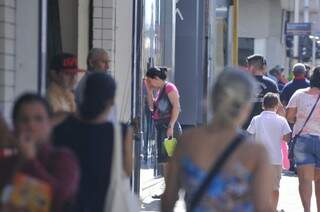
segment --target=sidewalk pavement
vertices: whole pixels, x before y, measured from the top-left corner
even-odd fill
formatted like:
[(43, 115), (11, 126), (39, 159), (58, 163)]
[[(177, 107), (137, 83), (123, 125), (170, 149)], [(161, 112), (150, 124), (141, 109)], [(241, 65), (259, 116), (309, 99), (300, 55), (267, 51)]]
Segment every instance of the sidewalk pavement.
[[(141, 207), (141, 211), (146, 212), (153, 212), (160, 211), (160, 200), (151, 198), (155, 194), (161, 194), (165, 186), (163, 178), (159, 178), (155, 179), (153, 176), (153, 169), (150, 167), (144, 167), (141, 171), (141, 187), (140, 198), (142, 202)], [(279, 210), (283, 209), (286, 212), (302, 212), (303, 208), (300, 200), (298, 188), (298, 178), (295, 176), (291, 176), (285, 173), (282, 176), (280, 188), (280, 196), (278, 206)], [(175, 212), (185, 212), (185, 206), (181, 197), (177, 203), (175, 208)], [(311, 204), (311, 212), (317, 211), (316, 206), (315, 196), (313, 194)]]

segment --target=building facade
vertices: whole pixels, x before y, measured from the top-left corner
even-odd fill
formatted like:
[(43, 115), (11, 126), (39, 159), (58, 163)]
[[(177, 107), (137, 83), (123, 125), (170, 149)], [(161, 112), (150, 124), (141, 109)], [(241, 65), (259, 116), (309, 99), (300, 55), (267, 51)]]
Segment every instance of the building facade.
[[(103, 48), (108, 51), (111, 59), (111, 71), (118, 82), (118, 97), (116, 101), (119, 108), (118, 113), (119, 119), (126, 121), (130, 119), (131, 89), (130, 85), (131, 79), (132, 9), (132, 1), (128, 0), (72, 0), (68, 1), (58, 0), (0, 0), (0, 112), (9, 120), (13, 102), (16, 97), (27, 91), (44, 93), (46, 88), (44, 76), (47, 70), (43, 70), (42, 65), (51, 59), (49, 58), (43, 62), (43, 54), (47, 55), (51, 52), (57, 52), (59, 48), (63, 51), (69, 52), (78, 55), (79, 67), (86, 70), (86, 57), (90, 48), (95, 47)], [(59, 35), (61, 36), (61, 48), (57, 45), (47, 45), (52, 41), (53, 35), (58, 33), (56, 29), (60, 29)], [(47, 28), (47, 34), (42, 32), (43, 27)], [(54, 17), (59, 17), (57, 20), (53, 20)], [(46, 6), (49, 10), (43, 10)]]

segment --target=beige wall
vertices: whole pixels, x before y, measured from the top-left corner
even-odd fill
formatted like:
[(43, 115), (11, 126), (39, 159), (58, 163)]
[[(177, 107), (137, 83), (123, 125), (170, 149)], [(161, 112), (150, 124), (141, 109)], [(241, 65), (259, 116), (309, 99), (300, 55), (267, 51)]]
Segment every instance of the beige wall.
[(15, 82), (15, 70), (16, 72), (15, 61), (16, 51), (15, 49), (16, 31), (15, 27), (16, 23), (16, 1), (12, 0), (0, 0), (0, 111), (8, 120), (12, 104), (14, 98)]
[(269, 69), (278, 64), (285, 65), (286, 63), (285, 50), (285, 46), (282, 39), (282, 14), (281, 5), (279, 0), (240, 0), (239, 23), (239, 37), (255, 38), (255, 53), (260, 53), (266, 56)]
[(111, 72), (117, 82), (117, 90), (116, 109), (118, 117), (121, 121), (127, 121), (130, 119), (131, 97), (131, 52), (132, 30), (132, 0), (94, 0), (93, 39), (93, 46), (103, 48), (109, 53), (111, 60)]

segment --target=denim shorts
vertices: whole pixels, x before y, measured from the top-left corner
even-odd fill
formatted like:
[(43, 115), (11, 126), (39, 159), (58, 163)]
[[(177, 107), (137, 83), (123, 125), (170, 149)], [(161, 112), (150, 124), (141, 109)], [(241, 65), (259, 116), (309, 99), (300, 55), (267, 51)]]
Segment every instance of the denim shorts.
[(294, 148), (294, 159), (296, 163), (297, 166), (308, 165), (315, 165), (315, 167), (320, 168), (320, 138), (319, 136), (311, 135), (302, 135), (297, 138)]

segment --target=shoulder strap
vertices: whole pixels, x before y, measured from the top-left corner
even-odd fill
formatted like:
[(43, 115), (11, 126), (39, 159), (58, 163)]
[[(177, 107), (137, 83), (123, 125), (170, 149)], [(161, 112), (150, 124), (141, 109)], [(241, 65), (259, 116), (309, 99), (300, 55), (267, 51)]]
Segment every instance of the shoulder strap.
[(166, 92), (167, 82), (166, 82), (161, 90), (159, 94), (158, 99), (162, 98), (162, 97)]
[(216, 163), (213, 164), (207, 176), (199, 187), (197, 191), (195, 192), (194, 196), (191, 200), (188, 209), (189, 212), (191, 212), (199, 202), (202, 198), (209, 185), (215, 177), (220, 171), (223, 166), (229, 157), (236, 149), (243, 140), (244, 136), (242, 133), (239, 133), (233, 140), (225, 150), (219, 157)]
[(302, 132), (307, 123), (311, 117), (311, 116), (315, 109), (318, 102), (319, 102), (320, 96), (320, 95), (319, 95), (314, 105), (313, 106), (313, 107), (308, 116), (302, 127), (298, 133), (295, 137), (300, 135)]

